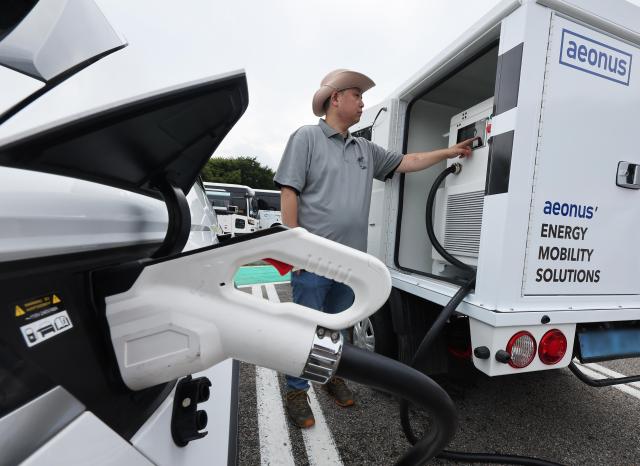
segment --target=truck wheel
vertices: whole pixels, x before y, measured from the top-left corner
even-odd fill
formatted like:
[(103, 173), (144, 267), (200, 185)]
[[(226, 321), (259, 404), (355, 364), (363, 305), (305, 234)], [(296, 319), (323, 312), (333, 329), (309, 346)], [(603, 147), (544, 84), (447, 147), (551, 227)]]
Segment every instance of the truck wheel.
[(355, 324), (352, 331), (352, 341), (355, 346), (395, 359), (397, 358), (397, 341), (392, 325), (390, 312), (387, 304), (371, 316)]

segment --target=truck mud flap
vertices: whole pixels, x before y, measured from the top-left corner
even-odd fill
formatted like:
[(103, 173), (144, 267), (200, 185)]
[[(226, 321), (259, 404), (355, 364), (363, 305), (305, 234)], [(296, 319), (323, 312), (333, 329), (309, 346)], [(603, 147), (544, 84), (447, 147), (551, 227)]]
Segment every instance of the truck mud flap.
[[(429, 303), (397, 289), (393, 288), (388, 301), (391, 312), (393, 327), (398, 339), (398, 359), (405, 364), (411, 364), (414, 356), (422, 339), (439, 314), (440, 308), (436, 309)], [(434, 374), (446, 372), (448, 368), (448, 364), (443, 335), (436, 337), (429, 360), (425, 363), (424, 372), (430, 374)]]

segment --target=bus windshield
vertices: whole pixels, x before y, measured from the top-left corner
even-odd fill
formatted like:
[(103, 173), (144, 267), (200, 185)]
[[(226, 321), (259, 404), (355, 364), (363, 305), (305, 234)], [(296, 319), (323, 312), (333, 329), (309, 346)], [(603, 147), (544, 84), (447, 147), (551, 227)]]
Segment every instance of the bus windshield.
[(215, 210), (220, 211), (222, 210), (227, 211), (231, 203), (231, 196), (229, 192), (218, 190), (206, 190), (206, 195), (212, 206)]
[(255, 195), (252, 201), (252, 210), (255, 212), (261, 210), (280, 211), (280, 191), (264, 190), (259, 190), (255, 189)]
[(245, 216), (249, 215), (250, 204), (254, 193), (252, 189), (246, 186), (218, 183), (205, 182), (204, 185), (208, 196), (214, 207), (221, 211), (225, 209), (228, 211), (234, 211), (236, 214)]

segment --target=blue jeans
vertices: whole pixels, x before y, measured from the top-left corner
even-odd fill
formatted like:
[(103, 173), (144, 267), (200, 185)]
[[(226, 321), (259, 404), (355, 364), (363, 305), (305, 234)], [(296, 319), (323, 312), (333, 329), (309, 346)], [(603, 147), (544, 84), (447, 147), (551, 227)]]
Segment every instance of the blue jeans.
[[(293, 302), (307, 307), (322, 311), (326, 313), (335, 314), (343, 311), (352, 305), (354, 301), (354, 294), (350, 287), (346, 285), (324, 277), (303, 270), (301, 271), (292, 272), (291, 279)], [(285, 375), (287, 390), (308, 390), (309, 385), (307, 380), (297, 377)], [(348, 339), (348, 331), (342, 330), (343, 337)]]

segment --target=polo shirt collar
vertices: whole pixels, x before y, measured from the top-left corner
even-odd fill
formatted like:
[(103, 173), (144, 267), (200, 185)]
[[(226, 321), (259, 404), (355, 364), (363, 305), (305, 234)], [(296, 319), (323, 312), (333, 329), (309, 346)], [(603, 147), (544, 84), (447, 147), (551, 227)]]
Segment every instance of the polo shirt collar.
[[(341, 134), (337, 130), (328, 125), (324, 119), (320, 118), (319, 121), (319, 125), (327, 138), (331, 138), (331, 137), (336, 135), (337, 134)], [(354, 139), (353, 138), (350, 132), (348, 132), (346, 140), (346, 142), (351, 142), (349, 141)]]

